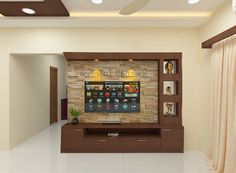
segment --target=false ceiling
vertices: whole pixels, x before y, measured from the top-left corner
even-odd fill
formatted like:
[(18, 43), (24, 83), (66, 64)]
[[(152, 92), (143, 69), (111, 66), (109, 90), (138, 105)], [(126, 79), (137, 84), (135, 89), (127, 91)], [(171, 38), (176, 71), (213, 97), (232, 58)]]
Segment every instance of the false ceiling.
[[(6, 11), (11, 12), (11, 17), (0, 17), (0, 27), (199, 27), (208, 21), (213, 11), (228, 0), (202, 0), (197, 4), (193, 5), (189, 5), (186, 0), (152, 0), (141, 10), (133, 15), (127, 16), (118, 15), (120, 10), (133, 0), (106, 0), (101, 4), (97, 5), (92, 3), (91, 0), (17, 0), (0, 0), (0, 13), (6, 16)], [(27, 8), (31, 8), (36, 11), (36, 15), (27, 15), (21, 12), (22, 7)]]

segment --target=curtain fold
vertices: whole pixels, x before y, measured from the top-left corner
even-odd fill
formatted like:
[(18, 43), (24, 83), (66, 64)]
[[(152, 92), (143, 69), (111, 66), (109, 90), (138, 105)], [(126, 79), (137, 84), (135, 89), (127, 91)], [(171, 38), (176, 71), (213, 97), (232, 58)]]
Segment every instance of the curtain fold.
[(210, 161), (210, 165), (212, 172), (217, 173), (236, 173), (236, 35), (229, 38), (218, 43), (213, 46), (211, 58), (212, 84), (212, 98), (211, 129), (211, 137), (210, 142), (211, 146)]

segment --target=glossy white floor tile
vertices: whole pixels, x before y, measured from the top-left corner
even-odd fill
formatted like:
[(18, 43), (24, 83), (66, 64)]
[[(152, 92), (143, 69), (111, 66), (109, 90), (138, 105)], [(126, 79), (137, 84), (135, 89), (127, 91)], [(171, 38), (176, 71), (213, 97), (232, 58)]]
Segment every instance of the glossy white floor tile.
[(131, 154), (127, 153), (109, 154), (99, 154), (95, 153), (91, 154), (60, 154), (60, 128), (62, 123), (58, 123), (45, 130), (19, 145), (10, 151), (0, 151), (0, 173), (209, 173), (207, 162), (204, 157), (200, 152), (192, 151), (187, 151), (183, 154), (175, 153), (166, 154), (168, 153), (141, 153), (143, 154), (135, 153)]

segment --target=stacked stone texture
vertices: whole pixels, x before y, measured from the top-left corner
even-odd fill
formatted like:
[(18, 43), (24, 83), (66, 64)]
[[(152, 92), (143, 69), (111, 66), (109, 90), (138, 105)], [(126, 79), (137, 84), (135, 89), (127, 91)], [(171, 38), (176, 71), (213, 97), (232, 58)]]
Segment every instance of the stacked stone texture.
[[(158, 112), (158, 65), (156, 61), (131, 61), (133, 62), (125, 61), (97, 61), (99, 62), (91, 61), (69, 61), (68, 64), (67, 80), (68, 90), (68, 107), (73, 106), (80, 110), (84, 111), (84, 81), (90, 81), (97, 80), (98, 77), (93, 75), (95, 70), (100, 72), (99, 80), (106, 81), (140, 81), (141, 89), (140, 101), (141, 105), (140, 109), (141, 109), (140, 113), (83, 113), (80, 119), (80, 122), (84, 122), (95, 123), (105, 121), (120, 121), (124, 123), (152, 123), (157, 122)], [(135, 72), (135, 76), (127, 76), (127, 72), (131, 70)]]

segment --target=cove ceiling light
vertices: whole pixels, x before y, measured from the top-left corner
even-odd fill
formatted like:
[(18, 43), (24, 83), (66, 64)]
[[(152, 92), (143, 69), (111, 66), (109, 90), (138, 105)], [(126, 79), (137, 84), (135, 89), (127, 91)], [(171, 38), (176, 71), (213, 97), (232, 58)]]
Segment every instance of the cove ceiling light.
[(22, 8), (22, 11), (27, 14), (35, 14), (36, 13), (33, 9), (27, 8)]
[(188, 0), (188, 3), (192, 5), (193, 4), (199, 3), (201, 1), (199, 0)]
[(99, 4), (103, 3), (103, 0), (90, 0), (95, 4)]

